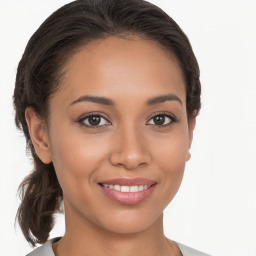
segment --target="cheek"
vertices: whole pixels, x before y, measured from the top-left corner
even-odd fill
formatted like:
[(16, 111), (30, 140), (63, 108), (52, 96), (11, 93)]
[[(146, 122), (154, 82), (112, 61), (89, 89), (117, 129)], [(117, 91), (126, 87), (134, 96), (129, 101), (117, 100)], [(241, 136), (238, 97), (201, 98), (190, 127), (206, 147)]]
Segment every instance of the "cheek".
[(163, 176), (161, 182), (163, 186), (164, 190), (162, 195), (166, 202), (169, 202), (174, 196), (178, 190), (182, 181), (183, 176), (185, 167), (188, 150), (188, 133), (186, 127), (184, 127), (171, 135), (167, 138), (160, 144), (158, 143), (154, 149), (155, 153), (156, 164), (159, 168)]
[(69, 133), (64, 131), (60, 129), (55, 129), (60, 132), (51, 133), (51, 149), (52, 159), (56, 172), (59, 182), (62, 188), (64, 193), (69, 193), (69, 190), (76, 190), (80, 189), (81, 185), (87, 185), (92, 182), (95, 175), (96, 171), (101, 164), (106, 154), (106, 150), (102, 146), (102, 141), (100, 138), (96, 138), (92, 136), (81, 136), (81, 134), (75, 132)]
[(175, 190), (178, 188), (181, 182), (184, 172), (185, 165), (186, 161), (186, 152), (187, 152), (183, 146), (184, 151), (178, 147), (170, 146), (172, 147), (168, 147), (168, 149), (163, 149), (163, 151), (158, 155), (160, 155), (159, 160), (159, 166), (163, 173), (164, 177), (163, 182), (167, 184), (169, 188), (173, 188)]
[(158, 163), (167, 173), (171, 172), (175, 173), (176, 172), (180, 172), (180, 169), (185, 166), (186, 159), (188, 151), (189, 139), (187, 126), (180, 124), (174, 131), (167, 135), (161, 138), (161, 141), (158, 137), (152, 142), (154, 150), (155, 159)]

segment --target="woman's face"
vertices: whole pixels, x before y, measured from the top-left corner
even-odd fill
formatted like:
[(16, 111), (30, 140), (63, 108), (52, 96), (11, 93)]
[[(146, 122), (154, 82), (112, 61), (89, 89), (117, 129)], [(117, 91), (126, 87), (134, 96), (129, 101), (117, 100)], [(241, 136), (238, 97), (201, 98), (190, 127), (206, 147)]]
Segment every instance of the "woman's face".
[(130, 233), (145, 230), (154, 224), (162, 215), (163, 210), (176, 194), (182, 180), (185, 164), (189, 157), (188, 152), (194, 126), (194, 119), (189, 125), (186, 110), (186, 95), (182, 72), (175, 57), (164, 49), (156, 42), (137, 38), (123, 39), (115, 37), (95, 41), (85, 46), (68, 61), (66, 68), (66, 77), (58, 92), (53, 95), (50, 100), (50, 114), (47, 135), (50, 156), (55, 168), (59, 182), (63, 190), (66, 216), (72, 216), (72, 221), (78, 221), (87, 222), (107, 230), (119, 233)]

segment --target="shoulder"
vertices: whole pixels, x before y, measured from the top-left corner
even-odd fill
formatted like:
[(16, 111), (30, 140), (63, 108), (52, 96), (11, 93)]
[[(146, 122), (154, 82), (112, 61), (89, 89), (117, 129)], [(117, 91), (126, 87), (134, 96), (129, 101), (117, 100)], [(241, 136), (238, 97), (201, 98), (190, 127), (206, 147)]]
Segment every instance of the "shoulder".
[(53, 253), (52, 245), (53, 243), (58, 241), (61, 238), (59, 237), (52, 239), (48, 241), (43, 245), (37, 248), (25, 256), (54, 256), (54, 251)]
[(194, 249), (185, 245), (181, 244), (177, 242), (175, 242), (178, 246), (180, 250), (181, 251), (183, 256), (211, 256), (207, 254)]

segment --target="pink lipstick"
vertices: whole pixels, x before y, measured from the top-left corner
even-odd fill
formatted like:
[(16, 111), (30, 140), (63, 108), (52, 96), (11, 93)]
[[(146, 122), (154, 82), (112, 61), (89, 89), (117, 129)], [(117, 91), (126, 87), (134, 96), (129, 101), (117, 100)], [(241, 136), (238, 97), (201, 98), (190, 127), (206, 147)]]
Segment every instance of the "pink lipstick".
[(151, 195), (154, 190), (157, 183), (157, 182), (152, 180), (141, 178), (130, 179), (124, 178), (120, 178), (118, 179), (114, 179), (102, 181), (98, 183), (101, 187), (101, 188), (105, 195), (109, 197), (111, 199), (121, 204), (131, 205), (140, 203), (141, 202)]

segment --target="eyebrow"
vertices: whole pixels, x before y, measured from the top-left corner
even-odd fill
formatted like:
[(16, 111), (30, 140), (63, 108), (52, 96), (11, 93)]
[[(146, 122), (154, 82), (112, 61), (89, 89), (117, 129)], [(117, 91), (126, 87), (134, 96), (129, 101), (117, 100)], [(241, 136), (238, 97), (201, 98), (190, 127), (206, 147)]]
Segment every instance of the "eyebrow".
[(182, 106), (182, 102), (181, 99), (177, 96), (173, 94), (166, 94), (168, 95), (163, 95), (155, 97), (149, 99), (146, 104), (149, 105), (153, 105), (165, 102), (166, 101), (176, 101), (180, 103)]
[(73, 105), (80, 102), (90, 102), (106, 105), (110, 106), (114, 106), (115, 104), (113, 100), (103, 97), (95, 96), (85, 95), (83, 96), (82, 96), (77, 99), (70, 104), (71, 105)]
[[(70, 106), (80, 102), (91, 102), (105, 105), (110, 106), (115, 106), (115, 102), (112, 100), (108, 98), (97, 96), (83, 95), (71, 103)], [(151, 98), (147, 100), (146, 105), (147, 105), (149, 106), (154, 105), (168, 101), (176, 101), (180, 103), (182, 106), (182, 102), (180, 98), (173, 94), (169, 94), (165, 95), (162, 95), (154, 97)]]

